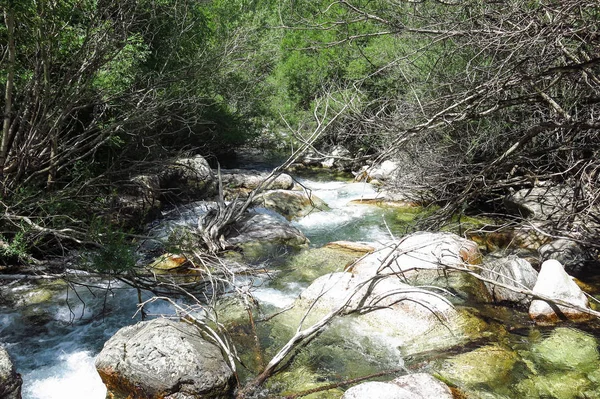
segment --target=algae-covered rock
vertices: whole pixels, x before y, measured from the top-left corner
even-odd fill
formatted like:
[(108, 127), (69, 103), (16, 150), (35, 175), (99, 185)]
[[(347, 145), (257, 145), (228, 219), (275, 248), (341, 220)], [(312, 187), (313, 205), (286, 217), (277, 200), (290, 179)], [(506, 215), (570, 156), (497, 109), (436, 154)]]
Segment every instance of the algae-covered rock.
[(375, 246), (366, 243), (350, 241), (335, 241), (326, 244), (325, 247), (327, 248), (345, 251), (348, 252), (356, 253), (360, 255), (364, 255), (375, 251), (376, 250)]
[(275, 211), (282, 215), (287, 219), (290, 220), (308, 215), (309, 213), (322, 211), (328, 209), (327, 204), (315, 195), (309, 192), (303, 191), (281, 190), (271, 190), (260, 194), (254, 201), (254, 205), (264, 207)]
[[(282, 395), (290, 395), (322, 386), (327, 385), (327, 383), (322, 382), (322, 377), (304, 365), (278, 374), (269, 380), (268, 387), (270, 391), (278, 392)], [(339, 389), (333, 389), (311, 394), (301, 397), (309, 399), (339, 399), (343, 392)]]
[(458, 386), (468, 388), (483, 384), (490, 386), (501, 386), (510, 380), (512, 370), (518, 359), (517, 354), (512, 351), (497, 345), (489, 345), (477, 349), (473, 351), (458, 355), (443, 361), (439, 367), (438, 372), (442, 379)]
[(181, 269), (188, 261), (186, 257), (179, 254), (175, 254), (167, 253), (162, 255), (156, 259), (148, 266), (149, 268), (159, 272), (167, 272), (174, 271), (177, 269)]
[(281, 267), (282, 271), (274, 286), (279, 286), (292, 283), (309, 284), (319, 277), (328, 273), (342, 271), (360, 257), (360, 253), (339, 248), (324, 247), (320, 248), (309, 248), (301, 251), (288, 257), (285, 262)]
[(589, 372), (600, 368), (600, 359), (597, 340), (592, 336), (576, 329), (560, 327), (554, 330), (549, 337), (538, 343), (533, 345), (531, 350), (535, 363), (545, 370), (557, 370)]
[(593, 388), (590, 381), (583, 374), (576, 372), (556, 372), (542, 375), (534, 375), (519, 382), (515, 389), (519, 396), (525, 398), (538, 398), (569, 399), (600, 398), (600, 392), (593, 392)]

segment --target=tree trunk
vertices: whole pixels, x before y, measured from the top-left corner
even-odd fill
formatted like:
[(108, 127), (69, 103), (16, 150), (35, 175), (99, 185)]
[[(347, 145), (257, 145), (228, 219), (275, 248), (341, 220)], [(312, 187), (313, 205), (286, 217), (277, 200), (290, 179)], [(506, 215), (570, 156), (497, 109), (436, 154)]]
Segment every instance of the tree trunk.
[(7, 28), (8, 42), (8, 59), (7, 78), (5, 96), (4, 118), (3, 123), (2, 134), (0, 142), (0, 185), (2, 185), (2, 191), (4, 191), (4, 176), (3, 171), (8, 151), (9, 133), (11, 123), (12, 103), (12, 96), (14, 81), (15, 48), (14, 35), (15, 26), (14, 17), (14, 11), (7, 8), (4, 12), (5, 22)]

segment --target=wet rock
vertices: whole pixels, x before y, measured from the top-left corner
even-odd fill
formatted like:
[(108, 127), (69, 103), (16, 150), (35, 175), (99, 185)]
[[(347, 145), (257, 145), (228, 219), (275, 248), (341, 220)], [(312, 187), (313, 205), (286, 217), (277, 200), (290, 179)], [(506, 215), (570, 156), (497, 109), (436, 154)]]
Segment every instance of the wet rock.
[[(529, 262), (513, 255), (503, 258), (484, 263), (481, 272), (481, 276), (487, 279), (520, 289), (525, 289), (529, 290), (533, 289), (537, 279), (538, 274)], [(525, 295), (503, 287), (486, 282), (485, 284), (495, 302), (513, 302), (524, 305), (529, 305), (530, 299)]]
[(429, 374), (423, 373), (417, 373), (415, 374), (409, 374), (395, 379), (389, 382), (369, 382), (360, 384), (347, 390), (342, 398), (345, 399), (351, 398), (356, 399), (386, 398), (397, 399), (403, 398), (412, 399), (428, 399), (432, 398), (439, 399), (452, 399), (453, 395), (449, 387)]
[(439, 380), (427, 373), (415, 373), (396, 378), (391, 382), (412, 392), (416, 395), (419, 395), (424, 398), (449, 399), (453, 398), (452, 392), (448, 386)]
[(584, 250), (580, 244), (572, 240), (564, 239), (557, 239), (540, 247), (538, 251), (543, 261), (544, 260), (555, 259), (564, 265), (565, 269), (573, 272), (577, 272), (583, 269), (586, 264), (591, 258), (589, 254)]
[(20, 375), (16, 371), (8, 353), (4, 348), (0, 346), (0, 398), (7, 399), (21, 399), (21, 392), (22, 380)]
[[(255, 170), (233, 169), (222, 169), (221, 172), (223, 185), (225, 189), (231, 190), (234, 189), (241, 189), (252, 190), (256, 188), (269, 176), (268, 172)], [(294, 180), (290, 175), (283, 173), (266, 186), (265, 189), (278, 190), (291, 190), (294, 186)]]
[(106, 344), (96, 359), (96, 367), (110, 395), (159, 399), (228, 398), (233, 386), (233, 373), (225, 361), (218, 347), (204, 339), (195, 327), (187, 323), (161, 319), (150, 320), (120, 329)]
[[(542, 265), (535, 285), (533, 289), (534, 293), (542, 294), (552, 298), (564, 301), (585, 309), (589, 309), (589, 303), (586, 296), (573, 280), (565, 271), (561, 263), (556, 260), (547, 260)], [(582, 321), (593, 319), (593, 316), (576, 309), (564, 306), (552, 304), (540, 299), (534, 299), (529, 308), (529, 315), (537, 324), (546, 325), (553, 324), (563, 320)]]
[(512, 370), (518, 359), (517, 354), (512, 351), (496, 345), (488, 345), (469, 352), (458, 355), (446, 360), (435, 366), (437, 372), (444, 380), (463, 388), (475, 388), (479, 385), (497, 386), (501, 386), (505, 384), (510, 380)]
[(571, 328), (558, 327), (554, 330), (549, 337), (540, 342), (533, 345), (531, 349), (534, 361), (540, 370), (549, 371), (553, 371), (562, 370), (567, 371), (574, 370), (585, 373), (597, 370), (600, 366), (600, 356), (598, 350), (598, 343), (594, 337), (584, 332)]
[(167, 167), (159, 174), (159, 178), (161, 190), (161, 199), (169, 202), (190, 201), (205, 198), (214, 195), (216, 191), (215, 176), (208, 163), (202, 156), (198, 155), (188, 158), (182, 158), (177, 160)]
[(352, 159), (350, 151), (342, 146), (337, 145), (330, 152), (328, 156), (320, 163), (323, 168), (332, 168), (340, 170), (351, 170), (354, 160)]
[(342, 397), (342, 399), (369, 399), (373, 398), (384, 399), (423, 399), (423, 397), (419, 395), (418, 396), (413, 392), (392, 383), (378, 382), (374, 381), (360, 384), (347, 390)]
[(302, 232), (293, 226), (286, 220), (282, 217), (278, 217), (269, 214), (249, 213), (231, 228), (231, 233), (226, 238), (227, 243), (234, 246), (242, 247), (244, 250), (252, 246), (261, 246), (268, 244), (287, 245), (297, 247), (307, 245), (309, 242)]
[(289, 220), (305, 216), (313, 212), (323, 211), (328, 209), (327, 204), (315, 195), (303, 191), (281, 190), (271, 190), (260, 194), (254, 201), (254, 205), (267, 208), (275, 211), (282, 215)]
[(347, 205), (370, 205), (377, 206), (383, 208), (393, 208), (404, 209), (406, 208), (412, 210), (420, 206), (415, 202), (403, 200), (391, 200), (383, 198), (367, 198), (365, 199), (358, 199), (350, 201)]
[(347, 241), (334, 241), (336, 242), (331, 242), (325, 245), (326, 248), (337, 249), (350, 252), (356, 253), (362, 255), (374, 252), (376, 250), (375, 246), (368, 244), (359, 242)]

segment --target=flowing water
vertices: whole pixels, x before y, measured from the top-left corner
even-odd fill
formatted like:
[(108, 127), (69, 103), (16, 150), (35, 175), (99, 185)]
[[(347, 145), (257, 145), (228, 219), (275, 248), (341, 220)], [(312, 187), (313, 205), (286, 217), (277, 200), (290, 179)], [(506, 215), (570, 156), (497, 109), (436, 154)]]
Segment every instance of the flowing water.
[[(94, 357), (101, 349), (103, 344), (120, 328), (140, 320), (137, 310), (137, 291), (120, 284), (80, 278), (87, 285), (46, 284), (12, 284), (2, 289), (3, 295), (17, 298), (23, 292), (26, 297), (0, 309), (0, 341), (6, 346), (23, 378), (23, 398), (28, 399), (78, 398), (104, 399), (106, 391), (94, 368)], [(330, 241), (343, 240), (368, 242), (376, 246), (405, 233), (415, 215), (400, 214), (394, 210), (362, 205), (348, 205), (350, 200), (375, 197), (376, 192), (369, 184), (321, 180), (313, 178), (299, 181), (329, 205), (331, 210), (310, 214), (292, 223), (310, 238), (312, 248), (317, 249)], [(300, 367), (288, 379), (279, 383), (289, 385), (292, 378), (298, 384), (297, 389), (304, 389), (327, 379), (341, 379), (405, 365), (396, 347), (377, 337), (360, 338), (350, 324), (338, 323), (331, 328), (338, 331), (338, 335), (326, 335), (320, 338), (312, 352), (299, 356)], [(281, 309), (292, 303), (297, 296), (314, 278), (310, 257), (300, 266), (290, 267), (286, 262), (293, 255), (282, 251), (264, 262), (274, 269), (271, 278), (256, 278), (251, 282), (256, 286), (255, 296), (267, 311)], [(532, 354), (536, 344), (551, 336), (552, 330), (535, 330), (524, 321), (524, 329), (486, 341), (486, 345), (496, 342), (511, 348), (524, 359), (510, 376), (498, 377), (499, 385), (520, 382), (524, 377), (514, 377), (514, 372), (529, 376), (530, 372), (555, 367), (548, 378), (554, 378), (556, 373), (565, 373), (565, 367), (571, 367), (551, 358), (541, 363)], [(154, 231), (167, 232), (169, 226), (195, 224), (196, 217), (204, 211), (200, 205), (187, 207), (183, 212), (170, 214)], [(452, 368), (453, 363), (443, 363), (452, 353), (434, 353), (412, 361), (414, 369), (424, 370)], [(276, 347), (285, 334), (277, 331), (279, 326), (260, 327), (263, 347)], [(482, 397), (513, 397), (514, 391), (504, 392), (485, 379), (473, 383), (483, 391)], [(155, 302), (147, 310), (153, 314), (173, 314), (168, 305)], [(544, 397), (546, 391), (533, 383), (532, 387), (525, 386), (520, 392), (538, 392), (536, 397)], [(506, 319), (521, 317), (504, 310), (496, 310), (496, 324), (504, 315)], [(577, 374), (577, 378), (592, 379), (597, 377), (600, 387), (600, 374), (593, 371)], [(597, 353), (588, 353), (588, 357), (600, 364)], [(318, 369), (325, 377), (314, 377), (314, 371)], [(597, 342), (592, 336), (592, 352)], [(579, 343), (582, 338), (577, 336), (572, 339)], [(527, 362), (542, 365), (528, 367)], [(553, 379), (543, 384), (557, 384)], [(331, 397), (341, 396), (339, 390)], [(351, 337), (340, 341), (339, 336)], [(144, 299), (151, 295), (144, 292)]]

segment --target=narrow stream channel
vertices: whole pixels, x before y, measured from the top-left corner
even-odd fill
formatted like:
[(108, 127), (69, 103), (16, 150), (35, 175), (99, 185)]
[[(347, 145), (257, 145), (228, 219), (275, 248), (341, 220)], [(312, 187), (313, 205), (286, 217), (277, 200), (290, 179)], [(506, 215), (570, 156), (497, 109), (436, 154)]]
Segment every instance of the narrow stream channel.
[[(2, 291), (10, 295), (27, 294), (15, 310), (4, 307), (0, 309), (0, 339), (14, 359), (17, 370), (23, 375), (23, 399), (104, 399), (106, 391), (94, 368), (94, 357), (101, 349), (103, 344), (120, 328), (141, 320), (136, 314), (137, 292), (120, 284), (89, 280), (87, 286), (79, 286), (74, 290), (58, 282), (39, 288), (30, 283), (23, 285), (14, 283)], [(311, 247), (318, 248), (329, 242), (340, 240), (369, 242), (373, 245), (378, 245), (404, 233), (406, 225), (393, 211), (366, 205), (348, 205), (349, 201), (362, 198), (372, 198), (377, 194), (370, 184), (323, 180), (312, 178), (299, 181), (330, 206), (331, 210), (309, 214), (293, 223), (311, 240)], [(260, 280), (254, 296), (264, 305), (275, 309), (288, 306), (311, 281), (286, 281), (284, 271), (270, 280)], [(516, 346), (527, 347), (531, 330), (525, 330), (503, 339), (510, 341)], [(167, 304), (152, 303), (148, 311), (153, 314), (173, 314)], [(380, 358), (385, 352), (372, 353), (371, 364), (381, 363), (382, 367), (393, 366), (394, 360)], [(188, 212), (169, 223), (190, 223), (193, 219)], [(329, 364), (330, 374), (345, 373), (330, 359), (325, 359)], [(267, 262), (275, 267), (282, 261), (274, 259)], [(369, 355), (366, 350), (356, 347), (355, 351)], [(374, 371), (367, 366), (364, 371)]]

